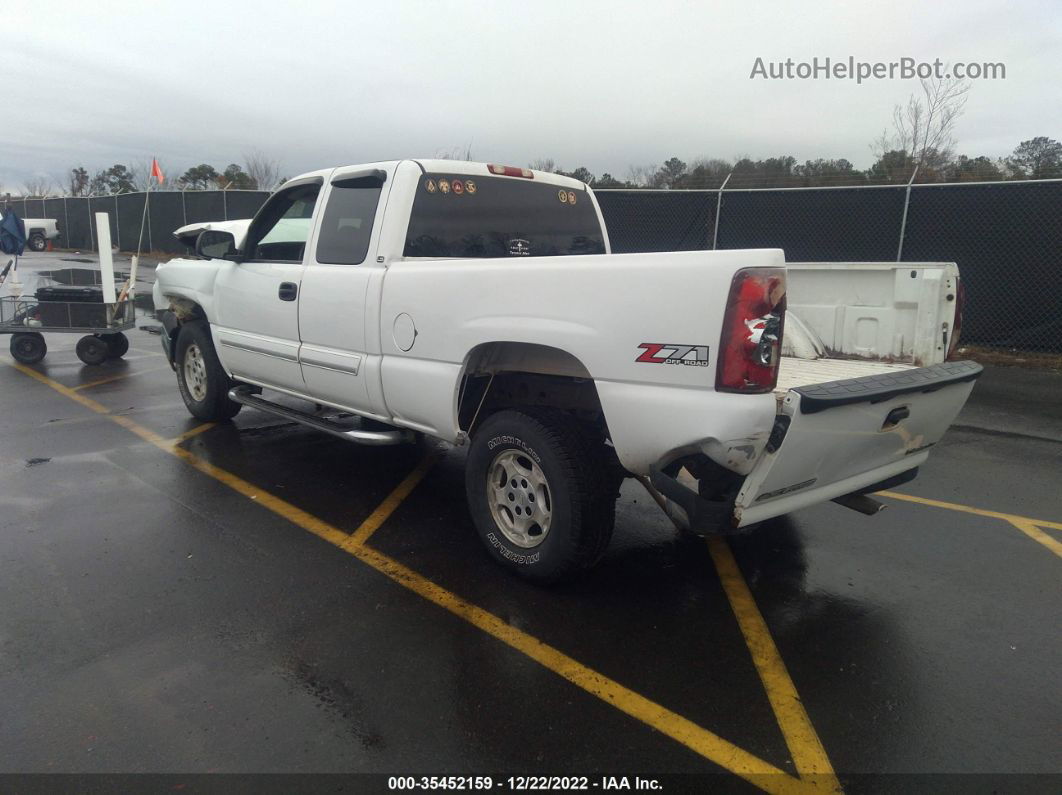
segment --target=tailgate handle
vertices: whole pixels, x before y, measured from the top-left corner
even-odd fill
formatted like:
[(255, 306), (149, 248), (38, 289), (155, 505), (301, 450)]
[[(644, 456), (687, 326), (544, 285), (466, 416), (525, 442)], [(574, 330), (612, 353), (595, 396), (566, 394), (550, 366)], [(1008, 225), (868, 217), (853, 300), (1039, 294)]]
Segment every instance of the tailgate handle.
[(890, 411), (885, 420), (882, 426), (882, 430), (886, 430), (896, 426), (900, 422), (910, 416), (910, 410), (908, 406), (901, 406)]

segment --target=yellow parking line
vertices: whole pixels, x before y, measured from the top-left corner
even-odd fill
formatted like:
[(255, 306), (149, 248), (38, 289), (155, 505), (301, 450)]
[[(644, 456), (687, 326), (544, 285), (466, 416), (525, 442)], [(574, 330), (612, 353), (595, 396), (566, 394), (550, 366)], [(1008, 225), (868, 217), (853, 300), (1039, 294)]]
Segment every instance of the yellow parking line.
[(83, 384), (75, 385), (72, 389), (79, 391), (126, 378), (134, 374), (132, 371), (113, 375)]
[(169, 440), (169, 444), (176, 446), (216, 426), (215, 422), (207, 422), (193, 428)]
[(796, 764), (796, 751), (790, 746), (798, 771), (803, 763), (808, 774), (806, 778), (795, 777), (585, 665), (535, 637), (506, 623), (503, 619), (467, 601), (363, 543), (401, 503), (430, 468), (433, 458), (431, 454), (388, 496), (377, 510), (351, 535), (189, 452), (123, 415), (111, 414), (103, 405), (21, 364), (12, 365), (27, 375), (113, 421), (167, 453), (175, 455), (200, 472), (211, 477), (272, 512), (340, 548), (411, 591), (473, 625), (540, 664), (595, 697), (642, 722), (730, 772), (771, 793), (819, 792), (839, 789), (829, 764), (816, 759), (805, 737), (796, 737), (802, 761)]
[(802, 779), (815, 781), (831, 791), (841, 789), (838, 780), (821, 742), (812, 724), (761, 613), (726, 540), (719, 535), (708, 538), (708, 547), (723, 587), (739, 625), (797, 770)]
[(1060, 557), (1062, 557), (1062, 544), (1056, 539), (1046, 533), (1034, 524), (1030, 522), (1023, 522), (1012, 520), (1008, 520), (1018, 529), (1034, 540), (1046, 547)]
[(342, 544), (342, 548), (349, 552), (353, 552), (364, 545), (370, 537), (386, 520), (408, 496), (435, 464), (437, 460), (437, 454), (433, 452), (426, 455), (414, 469), (385, 499)]
[(1007, 513), (977, 508), (961, 504), (947, 502), (905, 494), (889, 491), (877, 492), (877, 496), (907, 501), (940, 508), (1004, 520), (1013, 523), (1026, 523), (1062, 530), (1062, 523), (1038, 519)]
[(120, 380), (135, 375), (139, 375), (150, 372), (158, 371), (164, 368), (151, 368), (146, 370), (129, 371), (112, 375), (93, 381), (71, 387), (73, 390), (80, 391)]

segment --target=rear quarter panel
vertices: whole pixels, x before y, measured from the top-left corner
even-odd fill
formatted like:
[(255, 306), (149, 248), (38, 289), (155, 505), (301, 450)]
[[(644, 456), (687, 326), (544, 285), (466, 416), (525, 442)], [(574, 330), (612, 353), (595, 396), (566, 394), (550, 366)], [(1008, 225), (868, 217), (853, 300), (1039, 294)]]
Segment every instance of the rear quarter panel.
[[(381, 338), (384, 392), (389, 412), (400, 421), (451, 441), (457, 437), (457, 387), (468, 355), (476, 346), (495, 341), (524, 342), (557, 348), (576, 357), (594, 378), (619, 458), (630, 471), (641, 473), (667, 452), (707, 439), (720, 445), (717, 456), (728, 457), (727, 443), (736, 438), (757, 447), (748, 454), (757, 455), (774, 419), (774, 398), (770, 395), (733, 395), (714, 392), (716, 358), (726, 301), (734, 271), (744, 267), (785, 265), (781, 250), (726, 251), (466, 260), (395, 261), (387, 269), (381, 303)], [(647, 343), (707, 346), (709, 360), (702, 366), (637, 362)], [(394, 324), (402, 315), (409, 315), (417, 330), (412, 349), (403, 352), (395, 343)]]

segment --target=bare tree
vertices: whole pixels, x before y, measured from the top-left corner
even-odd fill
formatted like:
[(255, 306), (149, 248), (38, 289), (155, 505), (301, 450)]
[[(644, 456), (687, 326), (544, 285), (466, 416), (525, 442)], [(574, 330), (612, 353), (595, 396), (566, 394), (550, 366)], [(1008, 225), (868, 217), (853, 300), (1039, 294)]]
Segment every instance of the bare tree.
[(459, 146), (455, 146), (447, 149), (437, 149), (434, 156), (437, 159), (463, 161), (472, 161), (472, 143), (470, 142), (463, 147)]
[(56, 186), (54, 181), (51, 177), (38, 175), (24, 181), (22, 187), (24, 196), (29, 197), (44, 197), (56, 192)]
[(244, 170), (255, 184), (259, 190), (272, 191), (280, 182), (280, 162), (268, 156), (258, 150), (253, 150), (244, 155)]
[(894, 106), (892, 132), (885, 131), (871, 145), (879, 162), (890, 152), (904, 152), (912, 167), (927, 168), (938, 170), (951, 160), (955, 143), (954, 130), (956, 121), (964, 110), (970, 87), (969, 81), (952, 78), (930, 78), (921, 80), (922, 95), (912, 94), (905, 105)]
[(657, 176), (660, 171), (660, 167), (656, 164), (649, 165), (629, 165), (627, 172), (627, 181), (636, 186), (641, 187), (657, 187)]
[(557, 172), (557, 166), (553, 158), (537, 158), (528, 164), (528, 168), (539, 171), (553, 173)]

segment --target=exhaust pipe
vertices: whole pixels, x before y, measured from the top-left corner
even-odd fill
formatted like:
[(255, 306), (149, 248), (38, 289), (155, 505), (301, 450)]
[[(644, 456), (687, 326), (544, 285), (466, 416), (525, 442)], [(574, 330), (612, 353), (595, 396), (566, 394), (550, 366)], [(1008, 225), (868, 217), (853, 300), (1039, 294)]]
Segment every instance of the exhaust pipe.
[(863, 494), (852, 494), (843, 495), (832, 500), (833, 502), (842, 506), (856, 511), (865, 515), (872, 516), (885, 509), (886, 505)]

